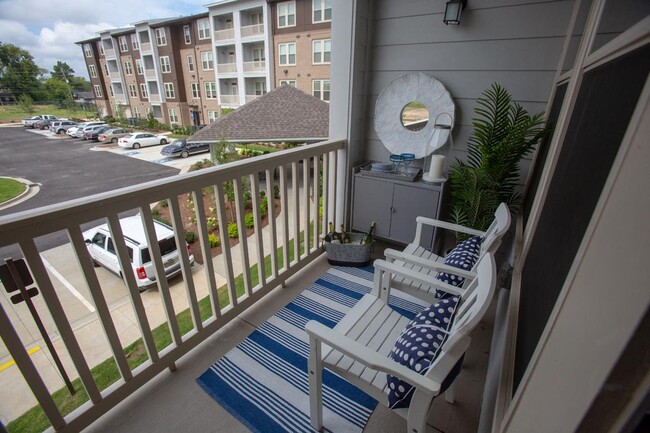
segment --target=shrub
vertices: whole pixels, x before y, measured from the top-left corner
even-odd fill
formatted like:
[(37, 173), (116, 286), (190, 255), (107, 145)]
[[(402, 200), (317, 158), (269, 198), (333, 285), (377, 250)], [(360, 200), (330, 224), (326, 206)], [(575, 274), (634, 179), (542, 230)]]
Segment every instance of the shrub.
[(160, 201), (159, 204), (161, 207), (166, 208), (168, 207), (168, 203), (167, 199), (164, 199)]
[(254, 227), (254, 215), (251, 213), (246, 213), (245, 216), (245, 226), (250, 229)]
[(274, 197), (275, 199), (279, 199), (280, 197), (280, 190), (279, 185), (275, 184), (274, 187)]
[(266, 215), (268, 211), (268, 199), (266, 196), (262, 197), (262, 198), (260, 202), (260, 214), (263, 219)]
[(171, 222), (165, 218), (159, 215), (154, 215), (154, 219), (166, 225), (171, 226)]
[(211, 248), (214, 248), (220, 245), (220, 239), (216, 236), (214, 234), (210, 234), (208, 238), (209, 242)]
[(238, 228), (237, 224), (233, 222), (228, 225), (228, 236), (231, 238), (237, 238), (238, 236)]
[(189, 230), (185, 232), (185, 239), (188, 244), (193, 244), (196, 240), (196, 233), (190, 230)]
[(217, 230), (218, 228), (218, 220), (216, 216), (211, 216), (213, 217), (209, 217), (206, 219), (207, 225), (209, 230)]
[(154, 218), (160, 216), (160, 211), (157, 207), (152, 209), (152, 214)]

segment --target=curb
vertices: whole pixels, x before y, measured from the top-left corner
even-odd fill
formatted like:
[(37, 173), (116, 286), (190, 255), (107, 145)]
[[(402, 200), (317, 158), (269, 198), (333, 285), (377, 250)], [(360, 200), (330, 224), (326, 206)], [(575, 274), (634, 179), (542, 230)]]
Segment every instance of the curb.
[(25, 190), (19, 195), (1, 203), (0, 204), (0, 210), (4, 210), (20, 203), (28, 199), (37, 194), (40, 190), (41, 184), (34, 183), (26, 179), (0, 176), (0, 178), (11, 179), (17, 181), (25, 185)]

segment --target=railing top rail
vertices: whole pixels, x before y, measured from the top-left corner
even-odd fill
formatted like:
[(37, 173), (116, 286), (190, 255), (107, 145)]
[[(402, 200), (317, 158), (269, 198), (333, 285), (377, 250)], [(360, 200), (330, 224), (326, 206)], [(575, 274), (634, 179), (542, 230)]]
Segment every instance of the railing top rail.
[(344, 148), (346, 143), (343, 139), (326, 141), (283, 151), (260, 156), (177, 176), (169, 177), (94, 195), (0, 217), (0, 247), (45, 235), (106, 217), (108, 213), (119, 213), (138, 208), (147, 203), (152, 203), (201, 188), (263, 171), (270, 167), (275, 167)]

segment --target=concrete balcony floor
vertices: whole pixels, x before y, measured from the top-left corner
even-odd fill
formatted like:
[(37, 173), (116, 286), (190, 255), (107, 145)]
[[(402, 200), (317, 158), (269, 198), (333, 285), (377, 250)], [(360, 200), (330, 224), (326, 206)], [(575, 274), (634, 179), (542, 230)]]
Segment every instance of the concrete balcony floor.
[[(165, 371), (89, 427), (84, 431), (94, 433), (139, 432), (174, 433), (183, 431), (202, 432), (245, 432), (249, 430), (203, 391), (195, 381), (207, 368), (248, 336), (253, 330), (290, 301), (319, 276), (325, 273), (330, 267), (324, 255), (289, 280), (285, 288), (278, 287), (263, 300), (231, 322), (210, 338), (178, 361), (176, 372)], [(492, 331), (493, 314), (488, 313), (484, 322), (477, 328), (472, 336), (472, 344), (466, 356), (463, 370), (456, 383), (456, 404), (450, 405), (442, 397), (436, 400), (430, 415), (428, 432), (464, 433), (475, 432), (478, 426), (483, 387), (489, 354)], [(406, 421), (379, 404), (364, 431), (369, 432), (406, 432)], [(373, 258), (383, 257), (384, 245), (379, 245), (374, 248)]]

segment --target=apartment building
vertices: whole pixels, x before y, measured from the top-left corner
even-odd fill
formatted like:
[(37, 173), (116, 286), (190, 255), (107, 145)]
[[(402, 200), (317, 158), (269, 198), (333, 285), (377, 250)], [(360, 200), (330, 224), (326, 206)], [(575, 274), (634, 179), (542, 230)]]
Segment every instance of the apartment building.
[(99, 37), (95, 37), (87, 40), (76, 42), (82, 49), (87, 68), (92, 89), (95, 96), (95, 102), (100, 116), (105, 116), (111, 114), (110, 105), (108, 99), (107, 85), (105, 80), (104, 69), (105, 60), (100, 51), (101, 46)]
[(288, 1), (270, 0), (272, 14), (273, 36), (273, 45), (275, 53), (274, 64), (275, 85), (280, 86), (285, 84), (294, 86), (325, 101), (329, 101), (330, 97), (331, 20), (331, 0), (292, 0)]

